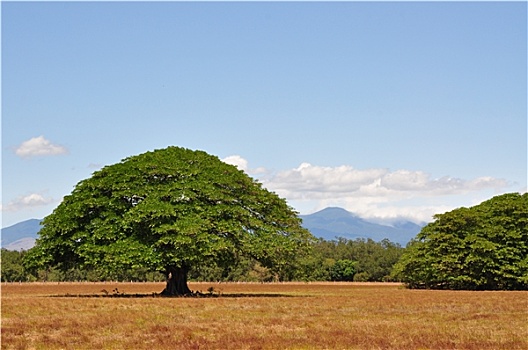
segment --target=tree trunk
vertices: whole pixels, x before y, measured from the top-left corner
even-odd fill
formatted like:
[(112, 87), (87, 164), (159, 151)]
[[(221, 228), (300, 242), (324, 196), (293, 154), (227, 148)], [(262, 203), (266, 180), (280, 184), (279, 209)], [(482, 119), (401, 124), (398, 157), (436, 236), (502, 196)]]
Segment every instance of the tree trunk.
[(193, 295), (192, 291), (188, 288), (187, 279), (188, 267), (184, 266), (180, 267), (175, 267), (171, 266), (166, 268), (166, 274), (167, 278), (166, 287), (161, 294), (167, 296), (176, 296)]

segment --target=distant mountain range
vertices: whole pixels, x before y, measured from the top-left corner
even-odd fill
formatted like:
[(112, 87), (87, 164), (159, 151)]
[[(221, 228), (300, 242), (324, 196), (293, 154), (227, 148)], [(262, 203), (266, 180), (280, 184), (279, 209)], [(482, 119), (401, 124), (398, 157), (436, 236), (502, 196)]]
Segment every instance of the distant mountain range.
[(303, 222), (303, 226), (311, 232), (314, 236), (328, 240), (333, 240), (339, 237), (353, 240), (360, 238), (366, 239), (370, 238), (376, 241), (380, 241), (386, 238), (395, 243), (398, 243), (404, 246), (419, 233), (423, 226), (414, 223), (409, 221), (401, 221), (390, 226), (374, 223), (361, 218), (341, 208), (330, 207), (309, 215), (299, 215)]
[(31, 219), (13, 225), (5, 228), (2, 228), (1, 233), (1, 247), (10, 250), (25, 250), (29, 249), (34, 246), (36, 239), (41, 228), (40, 224), (41, 220), (37, 219)]
[[(422, 226), (416, 224), (408, 221), (400, 222), (391, 226), (374, 223), (363, 219), (341, 208), (331, 207), (309, 215), (299, 215), (303, 222), (303, 226), (311, 232), (314, 236), (328, 240), (333, 240), (339, 237), (353, 240), (358, 238), (371, 239), (375, 241), (380, 241), (386, 238), (395, 243), (398, 243), (404, 246), (421, 231)], [(40, 224), (41, 220), (35, 219), (30, 219), (2, 229), (1, 232), (1, 247), (10, 250), (27, 250), (34, 246), (38, 233), (41, 228)]]

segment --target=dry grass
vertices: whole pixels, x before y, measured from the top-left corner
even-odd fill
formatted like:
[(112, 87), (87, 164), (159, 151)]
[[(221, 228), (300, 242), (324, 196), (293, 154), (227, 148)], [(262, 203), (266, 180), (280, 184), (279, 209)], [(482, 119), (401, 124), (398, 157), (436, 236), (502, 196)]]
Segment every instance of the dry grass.
[(111, 295), (116, 288), (120, 293), (148, 295), (163, 290), (163, 283), (121, 283), (35, 284), (2, 284), (2, 349), (294, 349), (528, 349), (528, 292), (470, 292), (406, 290), (395, 284), (320, 283), (256, 284), (191, 284), (191, 289), (205, 292), (211, 287), (223, 294), (217, 298), (83, 298), (63, 295), (97, 294), (104, 295), (103, 288)]

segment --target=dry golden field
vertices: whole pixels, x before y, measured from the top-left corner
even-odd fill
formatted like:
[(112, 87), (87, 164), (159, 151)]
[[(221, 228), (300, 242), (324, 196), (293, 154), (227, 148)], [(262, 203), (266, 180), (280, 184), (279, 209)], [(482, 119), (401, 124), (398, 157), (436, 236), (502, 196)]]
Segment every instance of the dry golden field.
[[(396, 284), (316, 283), (254, 284), (216, 284), (212, 283), (190, 284), (191, 289), (205, 292), (212, 286), (217, 297), (205, 298), (164, 298), (151, 296), (164, 288), (162, 283), (30, 283), (26, 284), (2, 284), (2, 349), (279, 349), (524, 349), (528, 349), (528, 292), (479, 292), (407, 290)], [(120, 295), (124, 294), (129, 297), (101, 297), (115, 295), (116, 287)]]

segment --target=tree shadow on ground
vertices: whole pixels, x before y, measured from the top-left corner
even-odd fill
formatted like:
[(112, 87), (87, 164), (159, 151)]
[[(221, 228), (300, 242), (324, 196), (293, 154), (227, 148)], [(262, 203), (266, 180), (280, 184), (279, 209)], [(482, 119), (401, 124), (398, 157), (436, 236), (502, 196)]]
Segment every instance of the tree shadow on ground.
[(162, 293), (127, 293), (116, 288), (110, 291), (103, 289), (98, 293), (74, 294), (70, 293), (53, 295), (48, 295), (48, 297), (79, 298), (283, 298), (305, 296), (309, 295), (296, 295), (276, 293), (225, 293), (221, 290), (216, 289), (213, 287), (209, 287), (206, 292), (198, 291), (193, 291), (189, 294), (183, 295), (175, 295), (173, 296)]
[(143, 294), (139, 293), (120, 293), (88, 294), (70, 294), (70, 293), (58, 295), (50, 295), (46, 297), (76, 298), (277, 298), (300, 297), (307, 296), (305, 295), (294, 295), (271, 293), (194, 293), (189, 295), (167, 296), (160, 293)]
[(47, 297), (62, 298), (288, 298), (303, 295), (295, 295), (275, 293), (226, 293), (215, 291), (211, 291), (204, 293), (198, 291), (185, 295), (165, 295), (161, 293), (152, 293), (148, 294), (140, 293), (130, 293), (120, 292), (117, 288), (110, 292), (104, 289), (100, 293), (92, 294), (70, 294), (72, 293), (50, 295)]

